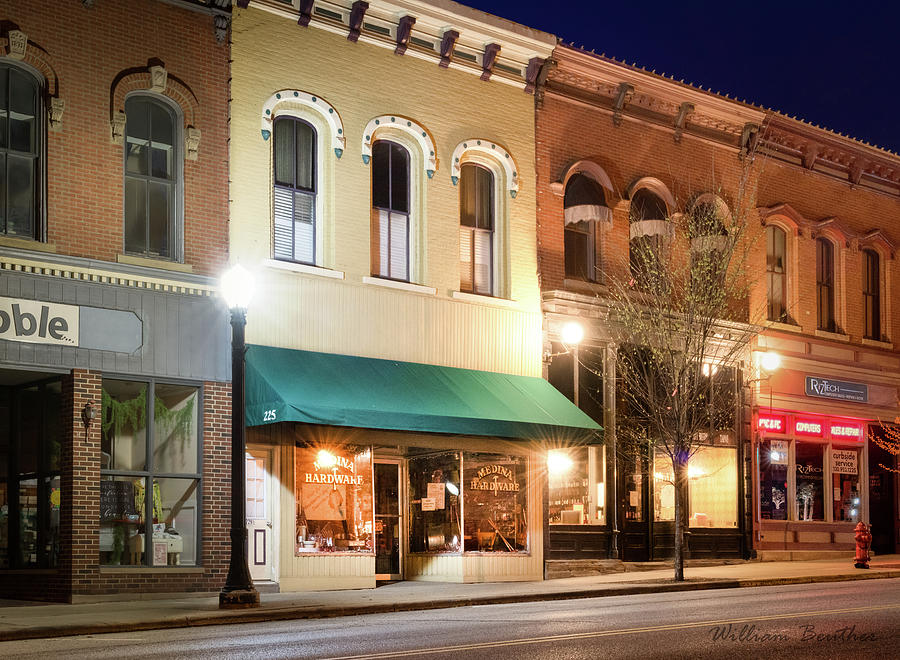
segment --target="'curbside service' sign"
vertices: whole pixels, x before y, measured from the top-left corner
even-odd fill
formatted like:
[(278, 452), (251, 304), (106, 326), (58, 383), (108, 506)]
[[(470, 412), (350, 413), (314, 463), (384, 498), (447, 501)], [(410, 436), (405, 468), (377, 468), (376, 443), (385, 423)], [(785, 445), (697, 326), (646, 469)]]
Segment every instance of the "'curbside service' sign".
[(0, 297), (0, 339), (23, 342), (77, 346), (79, 342), (79, 308), (75, 306)]

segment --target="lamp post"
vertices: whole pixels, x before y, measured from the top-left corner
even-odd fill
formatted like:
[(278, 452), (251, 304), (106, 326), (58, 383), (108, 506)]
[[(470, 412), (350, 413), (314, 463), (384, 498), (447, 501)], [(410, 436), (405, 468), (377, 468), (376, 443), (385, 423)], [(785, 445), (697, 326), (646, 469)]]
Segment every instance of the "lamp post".
[(219, 595), (219, 609), (230, 609), (258, 607), (260, 603), (259, 594), (253, 585), (248, 566), (246, 516), (245, 446), (244, 373), (246, 347), (245, 342), (246, 311), (253, 292), (253, 280), (251, 274), (238, 264), (224, 274), (221, 283), (221, 291), (230, 310), (230, 320), (232, 328), (232, 397), (231, 523), (230, 534), (231, 547), (229, 566), (226, 582)]

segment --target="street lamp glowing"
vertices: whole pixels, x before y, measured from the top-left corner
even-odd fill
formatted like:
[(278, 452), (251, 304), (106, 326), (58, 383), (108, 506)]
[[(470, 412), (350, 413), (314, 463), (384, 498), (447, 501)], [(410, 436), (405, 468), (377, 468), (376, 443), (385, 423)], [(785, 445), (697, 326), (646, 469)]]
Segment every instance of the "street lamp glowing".
[(760, 365), (762, 369), (768, 372), (776, 371), (781, 366), (781, 358), (779, 354), (771, 351), (763, 353), (760, 357)]
[(564, 451), (558, 450), (549, 450), (547, 456), (547, 464), (548, 470), (551, 475), (559, 475), (568, 472), (573, 466), (573, 460)]
[(223, 274), (220, 284), (221, 293), (229, 308), (234, 309), (247, 309), (254, 292), (254, 277), (248, 270), (239, 264), (236, 264)]
[(579, 344), (582, 340), (584, 336), (584, 329), (578, 322), (568, 322), (562, 327), (560, 336), (563, 343), (568, 346), (574, 346)]

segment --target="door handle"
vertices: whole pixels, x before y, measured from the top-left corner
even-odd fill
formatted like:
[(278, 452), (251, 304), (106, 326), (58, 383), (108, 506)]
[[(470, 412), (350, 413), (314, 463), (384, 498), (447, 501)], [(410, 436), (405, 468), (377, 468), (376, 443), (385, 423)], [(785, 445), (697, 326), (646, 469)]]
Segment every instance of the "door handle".
[(266, 524), (267, 527), (271, 529), (273, 526), (272, 522), (271, 521), (267, 521)]

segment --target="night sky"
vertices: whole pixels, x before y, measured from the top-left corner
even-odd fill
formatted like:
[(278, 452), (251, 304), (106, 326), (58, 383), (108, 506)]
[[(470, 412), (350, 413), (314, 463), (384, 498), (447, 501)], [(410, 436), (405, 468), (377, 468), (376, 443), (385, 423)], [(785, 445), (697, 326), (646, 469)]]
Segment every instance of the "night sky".
[(892, 0), (857, 0), (853, 2), (786, 0), (701, 2), (690, 0), (604, 2), (600, 0), (461, 0), (465, 4), (556, 35), (564, 41), (659, 72), (758, 104), (882, 147), (900, 153), (900, 75), (897, 68), (900, 63), (900, 4)]

